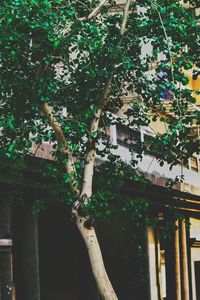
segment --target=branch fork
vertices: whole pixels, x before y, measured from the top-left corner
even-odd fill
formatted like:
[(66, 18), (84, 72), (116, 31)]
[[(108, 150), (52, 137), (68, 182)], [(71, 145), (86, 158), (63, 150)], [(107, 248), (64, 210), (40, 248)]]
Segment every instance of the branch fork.
[(83, 194), (83, 195), (79, 197), (79, 199), (74, 202), (72, 206), (71, 217), (72, 221), (77, 222), (75, 221), (79, 220), (79, 223), (83, 223), (83, 226), (88, 229), (90, 229), (93, 225), (94, 221), (88, 214), (81, 211), (81, 208), (83, 208), (85, 201), (88, 201), (88, 196), (85, 194)]

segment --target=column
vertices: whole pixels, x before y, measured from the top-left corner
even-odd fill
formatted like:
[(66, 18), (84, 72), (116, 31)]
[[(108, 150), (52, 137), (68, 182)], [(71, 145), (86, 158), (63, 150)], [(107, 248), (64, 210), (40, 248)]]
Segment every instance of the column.
[(32, 201), (27, 199), (24, 203), (23, 207), (17, 208), (16, 225), (17, 230), (16, 241), (16, 248), (15, 265), (16, 275), (15, 273), (16, 281), (16, 289), (17, 299), (24, 300), (40, 300), (40, 290), (39, 267), (39, 262), (38, 239), (38, 219), (37, 215), (34, 215), (32, 211)]
[(181, 251), (182, 253), (181, 258), (182, 282), (182, 300), (189, 300), (189, 287), (188, 268), (188, 264), (187, 247), (187, 243), (185, 221), (186, 220), (182, 220), (181, 223)]
[(158, 234), (158, 230), (157, 229), (156, 236), (156, 257), (157, 263), (156, 261), (157, 269), (156, 267), (157, 271), (157, 275), (158, 287), (158, 298), (159, 300), (163, 300), (163, 295), (162, 297), (163, 293), (162, 281), (161, 264), (161, 255), (160, 242)]
[(172, 227), (169, 234), (170, 234), (169, 238), (167, 239), (165, 243), (166, 257), (166, 286), (167, 300), (182, 300), (181, 295), (181, 282), (180, 261), (180, 255), (179, 228), (179, 224), (178, 220), (174, 220), (173, 216), (168, 213), (167, 213), (165, 217), (170, 222), (174, 222), (174, 226), (172, 226)]
[(158, 300), (158, 290), (157, 273), (156, 275), (157, 270), (156, 265), (157, 265), (156, 256), (156, 246), (155, 233), (153, 228), (149, 226), (147, 229), (148, 247), (148, 252), (149, 268), (149, 272), (150, 290), (150, 299), (153, 300)]
[(8, 239), (10, 231), (11, 209), (11, 204), (4, 201), (0, 203), (0, 236), (1, 240), (0, 247), (0, 299), (3, 300), (12, 300), (13, 281), (12, 274), (12, 261), (11, 250), (12, 242), (10, 238)]
[(175, 260), (175, 278), (176, 296), (176, 300), (182, 300), (181, 295), (181, 282), (180, 265), (180, 249), (179, 232), (179, 221), (177, 220), (176, 219), (175, 224), (176, 228), (174, 233), (175, 235), (174, 242)]

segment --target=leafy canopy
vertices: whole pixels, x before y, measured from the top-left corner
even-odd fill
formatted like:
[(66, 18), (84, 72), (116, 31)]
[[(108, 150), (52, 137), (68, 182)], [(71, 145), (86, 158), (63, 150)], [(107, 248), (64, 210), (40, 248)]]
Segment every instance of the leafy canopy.
[[(48, 167), (55, 180), (61, 177), (65, 185), (70, 181), (69, 176), (65, 174), (61, 163), (67, 159), (60, 155), (56, 145), (56, 137), (41, 109), (43, 103), (48, 103), (63, 131), (73, 155), (76, 159), (75, 164), (78, 171), (79, 181), (82, 181), (82, 165), (92, 140), (95, 145), (101, 144), (97, 151), (100, 156), (110, 155), (110, 168), (117, 169), (118, 157), (114, 155), (113, 146), (106, 134), (105, 128), (116, 123), (129, 129), (129, 146), (134, 158), (132, 162), (135, 167), (135, 152), (139, 157), (148, 153), (155, 155), (162, 165), (164, 160), (173, 165), (187, 160), (193, 153), (199, 151), (199, 141), (197, 135), (192, 134), (189, 126), (193, 123), (200, 124), (200, 111), (188, 112), (188, 105), (196, 103), (192, 91), (187, 88), (188, 79), (184, 76), (184, 70), (189, 70), (195, 67), (198, 73), (200, 55), (198, 18), (189, 10), (182, 7), (178, 0), (161, 0), (153, 1), (147, 0), (133, 1), (125, 33), (122, 39), (120, 32), (122, 13), (116, 6), (116, 1), (110, 0), (99, 10), (93, 18), (86, 18), (98, 5), (100, 1), (24, 0), (7, 0), (1, 2), (0, 13), (0, 125), (1, 129), (0, 150), (1, 159), (13, 159), (16, 164), (29, 153), (32, 143), (51, 142), (54, 148), (55, 164)], [(161, 119), (167, 124), (166, 133), (148, 139), (147, 143), (141, 141), (138, 136), (140, 126), (147, 126), (165, 112), (164, 101), (170, 95), (173, 117)], [(108, 78), (112, 78), (109, 96), (103, 108), (98, 132), (93, 137), (90, 131), (90, 123), (99, 105), (99, 101)], [(129, 109), (121, 120), (113, 116), (123, 105), (124, 96), (137, 94), (139, 100), (130, 100)], [(193, 1), (194, 6), (199, 7), (199, 1)], [(62, 113), (63, 108), (67, 108), (67, 114)], [(157, 59), (161, 52), (163, 59)]]

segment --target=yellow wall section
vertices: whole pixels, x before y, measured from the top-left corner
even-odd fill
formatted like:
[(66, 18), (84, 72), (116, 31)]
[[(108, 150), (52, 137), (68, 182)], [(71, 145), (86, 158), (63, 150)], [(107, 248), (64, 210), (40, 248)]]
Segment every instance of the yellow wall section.
[(184, 72), (185, 76), (189, 79), (188, 88), (189, 88), (194, 91), (193, 96), (196, 100), (196, 105), (200, 105), (200, 95), (195, 94), (195, 90), (196, 91), (200, 92), (200, 76), (195, 80), (192, 79), (192, 70), (189, 70)]
[(161, 135), (165, 134), (168, 131), (167, 124), (163, 122), (158, 118), (157, 120), (153, 122), (154, 121), (151, 121), (149, 127), (150, 125), (150, 127), (156, 134)]

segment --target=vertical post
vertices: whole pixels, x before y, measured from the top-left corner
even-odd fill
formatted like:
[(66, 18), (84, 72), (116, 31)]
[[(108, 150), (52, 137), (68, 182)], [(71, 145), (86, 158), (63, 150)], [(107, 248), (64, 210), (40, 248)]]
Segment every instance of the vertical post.
[(16, 255), (15, 259), (16, 263), (16, 281), (17, 285), (16, 290), (17, 299), (24, 300), (40, 300), (40, 291), (39, 268), (39, 262), (38, 239), (38, 219), (37, 215), (34, 215), (32, 211), (32, 201), (27, 200), (24, 203), (23, 207), (18, 209), (16, 224), (17, 229), (16, 248)]
[[(11, 246), (3, 246), (1, 247), (0, 248), (0, 299), (3, 300), (12, 300), (12, 289), (13, 285), (12, 280), (12, 263), (11, 250)], [(0, 238), (4, 240), (6, 243), (7, 239), (6, 234), (7, 236), (10, 231), (11, 211), (11, 204), (10, 203), (2, 202), (0, 204)]]
[(154, 229), (152, 227), (148, 226), (147, 229), (148, 247), (148, 252), (149, 268), (149, 272), (150, 290), (150, 299), (153, 300), (158, 300), (158, 293), (157, 276), (156, 271), (157, 273), (156, 264), (156, 245)]
[(182, 291), (183, 295), (182, 296), (182, 300), (189, 300), (189, 286), (188, 269), (188, 265), (187, 248), (186, 230), (185, 224), (185, 220), (182, 220), (181, 223), (181, 249), (182, 253), (181, 260), (182, 278)]
[(158, 229), (156, 232), (156, 271), (157, 275), (158, 289), (158, 298), (159, 300), (163, 300), (163, 295), (162, 297), (163, 291), (162, 282), (161, 265), (161, 255), (160, 242), (158, 234)]
[(175, 260), (175, 278), (176, 296), (176, 300), (182, 300), (181, 295), (181, 282), (180, 265), (180, 253), (179, 230), (179, 221), (177, 220), (176, 219), (175, 224), (176, 228), (174, 234), (175, 235), (174, 242)]
[(179, 225), (179, 221), (174, 219), (173, 215), (170, 214), (172, 213), (166, 213), (165, 216), (166, 220), (170, 220), (174, 225), (170, 231), (170, 235), (168, 240), (166, 240), (165, 248), (166, 252), (166, 286), (167, 300), (182, 300), (181, 295), (181, 281), (180, 262), (180, 258)]
[[(189, 292), (189, 299), (191, 300), (193, 299), (192, 286), (192, 267), (191, 263), (192, 265), (191, 256), (191, 251), (190, 234), (190, 230), (186, 230), (186, 234), (187, 248), (188, 265), (188, 276)], [(187, 216), (185, 220), (188, 222), (190, 221), (190, 218), (188, 217)]]

